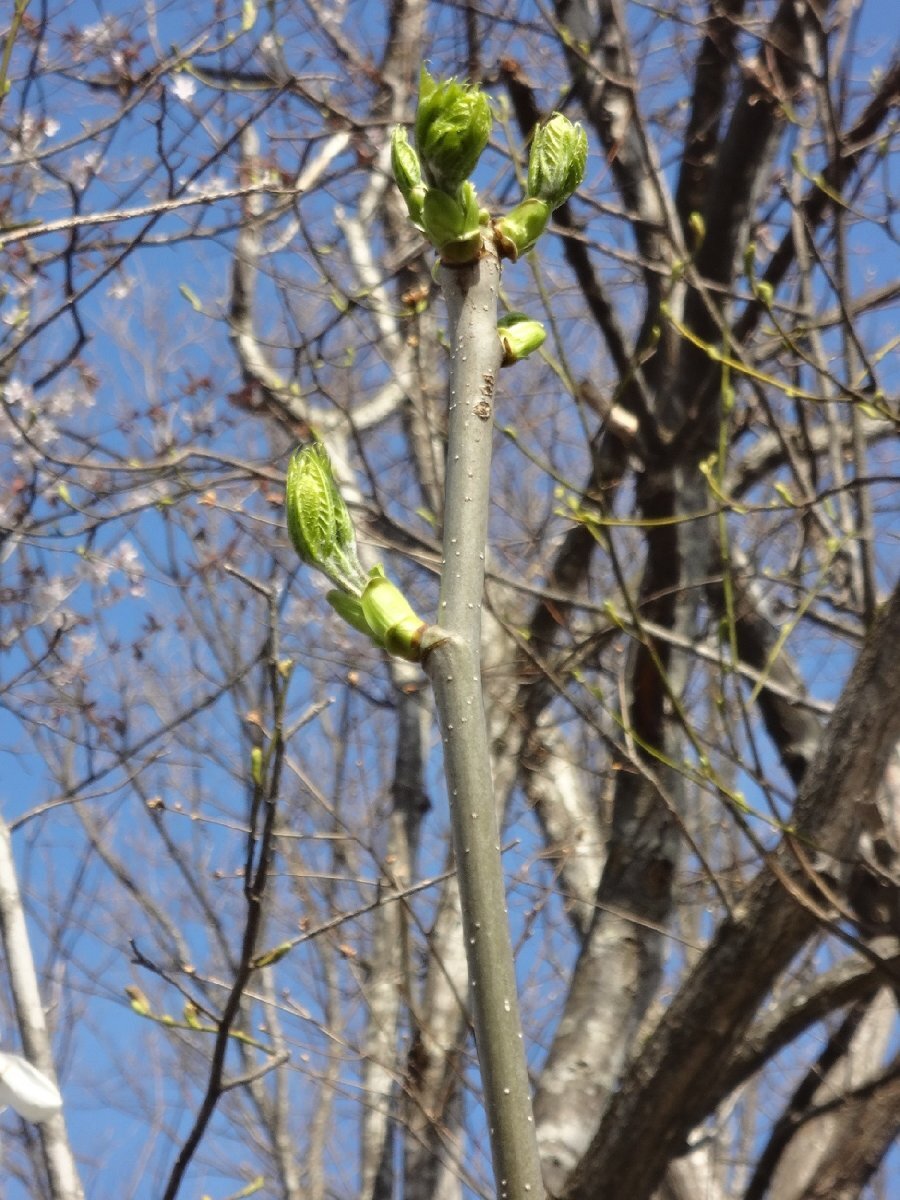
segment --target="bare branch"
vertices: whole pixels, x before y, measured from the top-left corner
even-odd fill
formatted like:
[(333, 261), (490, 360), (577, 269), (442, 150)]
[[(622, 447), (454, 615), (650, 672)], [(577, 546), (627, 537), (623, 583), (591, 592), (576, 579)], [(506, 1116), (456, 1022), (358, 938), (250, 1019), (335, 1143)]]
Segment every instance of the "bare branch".
[[(10, 833), (5, 822), (0, 821), (0, 934), (16, 1012), (16, 1019), (26, 1058), (51, 1082), (56, 1082), (53, 1054), (20, 895)], [(52, 1200), (82, 1200), (84, 1194), (71, 1148), (64, 1114), (58, 1113), (41, 1123), (39, 1129)]]
[[(893, 688), (889, 666), (900, 652), (900, 592), (897, 588), (871, 631), (802, 785), (795, 810), (795, 834), (785, 836), (770, 863), (756, 877), (734, 919), (725, 922), (642, 1051), (630, 1076), (613, 1099), (594, 1140), (565, 1192), (573, 1200), (613, 1187), (625, 1188), (635, 1200), (649, 1196), (661, 1177), (668, 1157), (678, 1150), (687, 1132), (722, 1099), (715, 1066), (723, 1046), (744, 1029), (776, 974), (787, 964), (816, 926), (816, 916), (802, 899), (810, 882), (794, 856), (795, 836), (816, 847), (817, 852), (837, 859), (851, 850), (855, 833), (854, 808), (859, 798), (873, 795), (900, 731), (900, 713), (890, 700)], [(646, 1153), (633, 1156), (634, 1136), (639, 1132)], [(717, 998), (711, 1014), (709, 996)], [(652, 1097), (647, 1093), (647, 1081), (652, 1081)]]

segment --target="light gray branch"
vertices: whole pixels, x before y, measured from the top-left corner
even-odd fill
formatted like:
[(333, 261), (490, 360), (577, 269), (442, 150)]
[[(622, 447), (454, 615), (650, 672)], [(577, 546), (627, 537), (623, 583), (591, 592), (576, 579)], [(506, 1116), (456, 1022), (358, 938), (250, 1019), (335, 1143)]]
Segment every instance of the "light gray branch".
[(405, 1200), (450, 1200), (449, 1193), (455, 1181), (457, 1197), (462, 1197), (455, 1160), (459, 1150), (453, 1139), (458, 1135), (459, 1115), (456, 1100), (461, 1082), (461, 1056), (468, 1030), (468, 1007), (466, 1001), (467, 964), (461, 931), (460, 896), (454, 873), (445, 886), (429, 941), (429, 963), (424, 992), (414, 1014), (417, 1026), (409, 1055), (406, 1087), (404, 1189)]
[(479, 262), (456, 269), (441, 268), (441, 285), (448, 305), (451, 367), (442, 575), (437, 626), (426, 635), (424, 664), (433, 685), (442, 734), (470, 981), (470, 991), (498, 1196), (518, 1200), (541, 1195), (543, 1190), (530, 1101), (530, 1089), (517, 1001), (515, 969), (506, 914), (499, 836), (480, 676), (481, 614), (489, 508), (494, 386), (501, 356), (496, 327), (499, 262), (487, 246)]
[[(367, 1099), (362, 1122), (362, 1180), (359, 1197), (384, 1200), (393, 1194), (393, 1132), (396, 1115), (393, 1111), (401, 1002), (408, 985), (407, 911), (404, 902), (381, 904), (373, 916), (370, 978), (365, 990), (370, 1016), (364, 1039), (363, 1085)], [(388, 897), (402, 891), (412, 880), (421, 822), (428, 805), (423, 780), (430, 715), (421, 698), (423, 681), (417, 667), (397, 659), (390, 663), (397, 701), (397, 742), (393, 788), (393, 804), (389, 818), (385, 862), (391, 864), (380, 884), (380, 893)]]
[[(23, 1049), (26, 1059), (55, 1085), (56, 1079), (52, 1050), (27, 929), (8, 826), (0, 819), (0, 935)], [(69, 1140), (64, 1114), (60, 1112), (38, 1126), (47, 1170), (52, 1200), (83, 1200), (83, 1191)]]

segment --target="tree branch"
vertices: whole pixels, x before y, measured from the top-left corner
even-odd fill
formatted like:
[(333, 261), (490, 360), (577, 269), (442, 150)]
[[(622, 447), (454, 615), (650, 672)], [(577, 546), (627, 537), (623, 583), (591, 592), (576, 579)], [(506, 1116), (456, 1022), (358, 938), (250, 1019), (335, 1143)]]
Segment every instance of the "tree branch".
[[(855, 839), (857, 803), (872, 797), (883, 775), (888, 756), (900, 734), (900, 710), (895, 702), (894, 665), (900, 655), (900, 590), (898, 586), (872, 628), (800, 789), (794, 816), (794, 833), (784, 835), (778, 848), (754, 880), (734, 917), (725, 921), (652, 1034), (604, 1116), (598, 1132), (566, 1191), (566, 1200), (583, 1200), (603, 1194), (627, 1194), (631, 1200), (645, 1200), (659, 1183), (669, 1159), (678, 1154), (690, 1129), (715, 1108), (722, 1097), (718, 1065), (726, 1048), (737, 1041), (774, 980), (796, 954), (816, 927), (817, 918), (804, 898), (810, 886), (809, 876), (797, 860), (797, 843), (839, 860), (851, 851)], [(643, 1151), (633, 1154), (636, 1139)]]
[(494, 390), (501, 352), (496, 326), (499, 262), (487, 246), (478, 262), (459, 268), (441, 268), (441, 284), (448, 305), (451, 367), (442, 575), (437, 625), (426, 634), (423, 663), (432, 683), (441, 726), (475, 1028), (498, 1195), (515, 1200), (542, 1195), (542, 1185), (516, 990), (515, 969), (510, 939), (480, 674), (481, 615), (489, 509)]
[[(46, 1023), (18, 882), (9, 829), (5, 821), (0, 820), (0, 933), (18, 1027), (26, 1059), (54, 1084), (57, 1084), (50, 1038)], [(52, 1200), (83, 1200), (83, 1191), (70, 1145), (64, 1114), (59, 1112), (40, 1124), (39, 1131)]]

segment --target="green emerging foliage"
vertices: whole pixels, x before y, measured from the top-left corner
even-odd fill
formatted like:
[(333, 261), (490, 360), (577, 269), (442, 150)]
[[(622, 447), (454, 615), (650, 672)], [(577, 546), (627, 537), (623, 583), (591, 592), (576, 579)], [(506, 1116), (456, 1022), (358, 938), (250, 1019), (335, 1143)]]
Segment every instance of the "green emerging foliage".
[(528, 197), (495, 223), (495, 232), (500, 253), (514, 262), (523, 254), (532, 248), (545, 229), (551, 213), (550, 206), (538, 198)]
[(415, 126), (416, 148), (428, 183), (446, 193), (453, 194), (473, 171), (488, 141), (492, 125), (492, 117), (487, 97), (476, 87), (451, 79), (438, 83), (423, 66), (420, 78), (419, 102)]
[(303, 561), (319, 570), (343, 591), (360, 597), (366, 584), (366, 576), (358, 560), (355, 535), (349, 512), (334, 479), (330, 459), (323, 445), (316, 443), (299, 449), (292, 455), (287, 472), (285, 502), (288, 531), (295, 549)]
[(380, 565), (371, 569), (361, 599), (337, 590), (329, 592), (325, 598), (339, 616), (359, 632), (370, 638), (375, 645), (391, 654), (412, 661), (419, 661), (421, 656), (421, 638), (427, 626), (415, 612), (400, 590), (388, 579)]
[(446, 262), (455, 263), (469, 262), (477, 256), (481, 243), (481, 214), (474, 186), (469, 182), (464, 182), (453, 196), (436, 188), (428, 189), (425, 195), (423, 209), (423, 225), (428, 236)]
[(392, 135), (391, 154), (392, 170), (412, 221), (428, 238), (446, 262), (460, 264), (474, 261), (480, 252), (483, 230), (490, 217), (479, 206), (474, 187), (468, 179), (489, 138), (492, 120), (488, 99), (476, 88), (452, 79), (438, 83), (423, 67), (420, 79), (419, 103), (415, 127), (415, 149), (410, 145), (406, 131), (401, 127), (395, 128)]
[(543, 344), (546, 338), (546, 330), (541, 323), (521, 312), (510, 312), (498, 321), (497, 330), (504, 352), (500, 366), (510, 366), (531, 354)]
[(514, 260), (532, 248), (545, 229), (552, 211), (568, 200), (583, 180), (586, 167), (588, 146), (585, 130), (559, 113), (554, 113), (546, 123), (535, 130), (530, 151), (526, 198), (510, 212), (495, 223), (495, 230), (501, 255)]
[(544, 201), (552, 211), (568, 200), (584, 179), (588, 148), (586, 132), (579, 124), (574, 124), (560, 113), (554, 113), (547, 123), (535, 129), (530, 152), (527, 187), (527, 196)]
[[(415, 125), (415, 149), (411, 146), (404, 128), (396, 127), (392, 135), (391, 158), (393, 172), (414, 224), (429, 238), (447, 264), (462, 264), (474, 261), (479, 256), (490, 215), (479, 206), (473, 183), (468, 179), (489, 139), (492, 121), (488, 100), (477, 88), (453, 79), (437, 82), (423, 66), (421, 73), (418, 110)], [(519, 204), (493, 224), (499, 254), (514, 261), (533, 247), (544, 231), (553, 210), (568, 200), (584, 178), (588, 148), (585, 130), (560, 113), (553, 113), (549, 120), (534, 131), (530, 153), (526, 195)]]
[(418, 228), (423, 229), (423, 207), (426, 194), (426, 189), (422, 181), (421, 167), (418, 156), (408, 141), (406, 130), (401, 126), (396, 126), (392, 132), (391, 155), (392, 171), (405, 202), (411, 219)]
[(419, 661), (421, 637), (427, 626), (415, 612), (400, 590), (386, 577), (382, 567), (373, 567), (361, 600), (361, 610), (370, 635), (375, 643), (384, 647), (389, 653), (414, 661)]
[(286, 479), (285, 502), (288, 530), (292, 543), (303, 561), (321, 572), (337, 586), (326, 596), (333, 609), (348, 623), (389, 653), (415, 661), (419, 661), (421, 637), (426, 627), (397, 587), (387, 579), (381, 566), (373, 567), (367, 575), (358, 561), (355, 534), (349, 512), (335, 481), (328, 453), (322, 444), (314, 443), (296, 450), (290, 459)]

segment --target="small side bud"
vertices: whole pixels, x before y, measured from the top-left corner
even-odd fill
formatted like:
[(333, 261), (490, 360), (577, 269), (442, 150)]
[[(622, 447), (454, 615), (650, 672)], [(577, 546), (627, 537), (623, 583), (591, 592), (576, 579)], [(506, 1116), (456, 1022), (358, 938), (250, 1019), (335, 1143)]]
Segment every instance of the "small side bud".
[(263, 755), (260, 747), (253, 747), (251, 750), (250, 760), (251, 768), (251, 777), (253, 784), (257, 787), (261, 787), (263, 783)]
[(392, 132), (391, 157), (392, 168), (395, 180), (406, 204), (410, 217), (416, 226), (422, 229), (422, 212), (426, 191), (422, 179), (420, 162), (415, 151), (409, 143), (407, 133), (403, 127), (397, 125)]
[(766, 309), (771, 309), (774, 299), (774, 289), (771, 283), (764, 280), (762, 280), (755, 283), (754, 290), (757, 297)]
[(251, 966), (255, 969), (260, 969), (275, 964), (287, 955), (294, 946), (291, 942), (287, 941), (263, 953), (251, 961)]
[(294, 546), (302, 560), (320, 571), (343, 591), (359, 596), (365, 586), (366, 576), (358, 560), (355, 536), (349, 512), (336, 485), (327, 451), (319, 442), (298, 450), (292, 455), (287, 472), (285, 502), (288, 531)]
[(560, 206), (573, 194), (584, 178), (588, 149), (586, 132), (579, 124), (574, 124), (560, 113), (554, 113), (548, 122), (535, 130), (530, 151), (527, 190), (527, 195), (542, 200), (552, 210)]
[(536, 198), (528, 198), (494, 223), (498, 252), (501, 257), (508, 258), (514, 262), (522, 255), (532, 248), (546, 227), (550, 214), (550, 208), (543, 200)]
[(204, 1028), (200, 1016), (199, 1008), (191, 1001), (187, 1000), (184, 1006), (183, 1014), (185, 1023), (192, 1029), (197, 1030), (201, 1030)]
[(137, 1014), (143, 1016), (148, 1016), (151, 1011), (150, 1003), (146, 996), (141, 989), (135, 986), (126, 986), (125, 992), (129, 999), (130, 1005), (133, 1011)]
[(451, 194), (470, 176), (489, 138), (493, 122), (487, 97), (477, 88), (451, 79), (437, 83), (423, 66), (420, 78), (419, 100), (415, 128), (415, 142), (426, 180), (432, 186)]
[(546, 339), (546, 331), (541, 323), (520, 312), (511, 312), (502, 318), (498, 323), (497, 329), (504, 352), (501, 367), (510, 366), (524, 358), (539, 348)]

